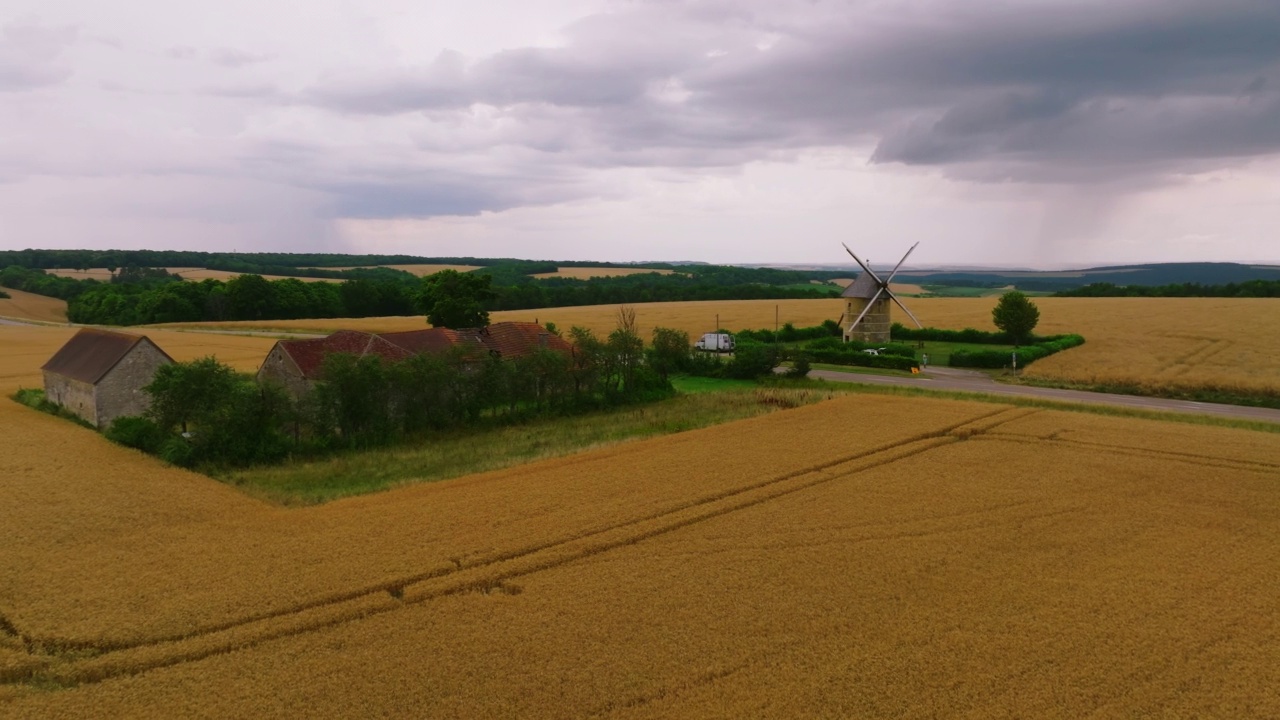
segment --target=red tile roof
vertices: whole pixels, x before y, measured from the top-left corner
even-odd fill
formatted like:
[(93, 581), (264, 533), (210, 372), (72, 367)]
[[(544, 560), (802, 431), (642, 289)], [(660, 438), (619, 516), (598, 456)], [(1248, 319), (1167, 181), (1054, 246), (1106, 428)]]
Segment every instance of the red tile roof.
[(572, 353), (572, 346), (564, 339), (551, 333), (543, 327), (535, 323), (527, 322), (498, 322), (481, 330), (481, 338), (485, 345), (505, 359), (522, 357), (532, 353), (539, 348), (543, 348), (568, 353)]
[(398, 361), (410, 357), (413, 353), (409, 350), (394, 344), (376, 335), (355, 331), (343, 330), (322, 338), (299, 340), (281, 340), (278, 344), (293, 361), (305, 378), (312, 379), (319, 378), (324, 358), (327, 354), (347, 353), (359, 356), (374, 355), (388, 361)]
[(94, 328), (83, 328), (57, 351), (41, 369), (46, 371), (94, 385), (140, 342), (145, 341), (153, 345), (167, 358), (169, 357), (145, 336), (122, 333)]

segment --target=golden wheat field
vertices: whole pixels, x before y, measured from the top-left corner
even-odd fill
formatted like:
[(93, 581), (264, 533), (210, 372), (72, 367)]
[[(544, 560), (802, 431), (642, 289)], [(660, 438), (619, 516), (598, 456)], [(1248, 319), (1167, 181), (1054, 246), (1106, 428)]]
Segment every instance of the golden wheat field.
[(665, 275), (674, 273), (669, 269), (634, 268), (620, 267), (559, 267), (556, 272), (532, 274), (532, 277), (541, 278), (561, 277), (565, 278), (586, 279), (601, 277), (615, 277), (654, 273)]
[[(230, 487), (109, 443), (88, 429), (0, 400), (0, 665), (0, 717), (710, 717), (1273, 716), (1280, 712), (1280, 434), (943, 400), (853, 395), (716, 427), (630, 443), (491, 473), (296, 509), (265, 505)], [(38, 382), (37, 367), (71, 330), (2, 327), (1, 387)], [(250, 368), (267, 352), (268, 339), (153, 331), (150, 336), (178, 358), (209, 353)]]
[(0, 298), (0, 318), (8, 318), (41, 322), (52, 322), (61, 323), (66, 322), (66, 301), (13, 289), (1, 288), (11, 297), (7, 298)]

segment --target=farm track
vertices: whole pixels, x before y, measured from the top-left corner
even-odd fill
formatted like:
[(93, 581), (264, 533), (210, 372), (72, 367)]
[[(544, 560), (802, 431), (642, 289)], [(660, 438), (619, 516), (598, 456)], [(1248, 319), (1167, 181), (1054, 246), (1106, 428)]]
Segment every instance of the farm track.
[(252, 647), (272, 640), (318, 631), (436, 599), (469, 592), (518, 594), (522, 589), (510, 581), (643, 541), (740, 510), (928, 452), (934, 449), (981, 435), (1006, 423), (1033, 415), (1039, 410), (1006, 407), (936, 430), (804, 468), (749, 485), (688, 502), (675, 508), (468, 563), (454, 558), (451, 569), (438, 569), (335, 595), (283, 611), (250, 618), (193, 633), (131, 644), (76, 643), (32, 637), (11, 626), (37, 665), (0, 681), (48, 684), (63, 687), (90, 684), (125, 675), (132, 675)]
[(1104, 450), (1110, 454), (1115, 454), (1152, 459), (1172, 460), (1216, 468), (1280, 474), (1280, 463), (1248, 460), (1239, 460), (1185, 452), (1124, 447), (1110, 444), (1053, 437), (1040, 437), (1002, 433), (990, 433), (987, 438), (1031, 444), (1047, 443), (1098, 450)]

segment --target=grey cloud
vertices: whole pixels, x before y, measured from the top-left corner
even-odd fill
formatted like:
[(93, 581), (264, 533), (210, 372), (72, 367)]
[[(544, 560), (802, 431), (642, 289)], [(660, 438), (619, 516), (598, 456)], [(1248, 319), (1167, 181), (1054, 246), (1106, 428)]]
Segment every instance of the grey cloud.
[(64, 50), (76, 40), (78, 33), (73, 27), (48, 27), (32, 23), (10, 23), (0, 30), (0, 92), (29, 90), (60, 83), (71, 75), (71, 68), (60, 60)]
[[(874, 144), (871, 162), (944, 167), (955, 174), (975, 178), (1084, 182), (1101, 175), (1154, 179), (1156, 175), (1280, 151), (1275, 84), (1268, 79), (1280, 73), (1280, 3), (1257, 0), (1110, 3), (960, 4), (937, 1), (912, 14), (869, 5), (702, 2), (639, 7), (579, 24), (564, 47), (515, 49), (472, 62), (446, 54), (427, 68), (320, 83), (306, 94), (310, 102), (347, 113), (462, 112), (475, 102), (503, 108), (515, 123), (553, 115), (574, 126), (577, 137), (572, 161), (584, 165), (737, 165), (803, 147)], [(668, 103), (653, 88), (676, 87), (683, 96)], [(777, 40), (766, 52), (755, 47), (766, 32)], [(519, 142), (519, 133), (507, 130), (505, 140)]]

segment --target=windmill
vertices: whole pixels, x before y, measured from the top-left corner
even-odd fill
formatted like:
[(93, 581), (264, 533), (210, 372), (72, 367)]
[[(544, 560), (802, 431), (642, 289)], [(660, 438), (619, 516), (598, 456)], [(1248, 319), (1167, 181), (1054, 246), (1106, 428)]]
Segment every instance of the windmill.
[(897, 304), (918, 327), (923, 327), (916, 317), (905, 306), (892, 291), (889, 286), (901, 266), (919, 243), (915, 243), (904, 255), (888, 276), (883, 280), (873, 272), (868, 264), (864, 262), (845, 245), (845, 249), (864, 271), (840, 296), (846, 300), (846, 308), (841, 320), (848, 318), (852, 321), (844, 327), (843, 334), (845, 341), (854, 340), (873, 343), (888, 342), (890, 338), (890, 300)]

